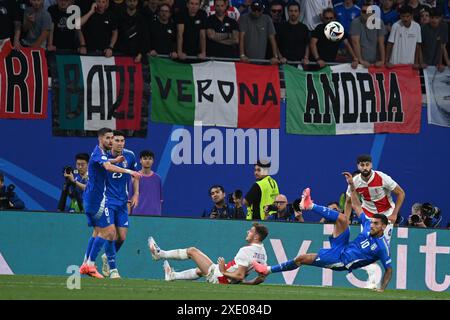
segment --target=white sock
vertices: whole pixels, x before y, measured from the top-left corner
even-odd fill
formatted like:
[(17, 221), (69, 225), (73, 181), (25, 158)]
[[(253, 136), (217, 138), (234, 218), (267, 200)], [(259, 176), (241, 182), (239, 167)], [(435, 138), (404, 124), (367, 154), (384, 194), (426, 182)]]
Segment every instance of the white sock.
[(197, 274), (197, 269), (195, 268), (191, 269), (189, 269), (184, 271), (178, 272), (174, 272), (174, 279), (177, 280), (195, 280), (201, 277)]
[(161, 258), (166, 259), (182, 260), (186, 260), (190, 258), (188, 257), (187, 253), (187, 249), (177, 249), (175, 250), (167, 250), (169, 251), (160, 250), (159, 254)]

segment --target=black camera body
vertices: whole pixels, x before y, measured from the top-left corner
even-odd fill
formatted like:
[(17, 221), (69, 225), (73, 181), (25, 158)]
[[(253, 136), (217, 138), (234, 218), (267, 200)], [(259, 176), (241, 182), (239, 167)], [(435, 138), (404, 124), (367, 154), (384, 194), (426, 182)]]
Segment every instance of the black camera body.
[(69, 174), (73, 173), (73, 168), (70, 166), (64, 166), (63, 169), (63, 174)]
[(421, 219), (419, 215), (415, 214), (411, 215), (411, 222), (414, 224), (419, 223)]
[(9, 209), (10, 207), (10, 198), (11, 200), (14, 196), (15, 185), (11, 184), (6, 187), (4, 192), (1, 192), (1, 188), (0, 191), (0, 209)]
[(268, 211), (266, 212), (278, 211), (278, 209), (277, 205), (273, 204), (269, 205), (268, 205), (266, 210)]

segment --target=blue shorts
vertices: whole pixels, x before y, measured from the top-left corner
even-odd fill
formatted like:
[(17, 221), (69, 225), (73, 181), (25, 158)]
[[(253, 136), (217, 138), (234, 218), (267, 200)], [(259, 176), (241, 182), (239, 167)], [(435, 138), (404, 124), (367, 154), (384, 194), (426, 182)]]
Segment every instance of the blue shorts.
[(127, 228), (129, 227), (128, 210), (127, 204), (126, 202), (123, 204), (107, 204), (107, 208), (113, 220), (113, 222), (116, 227)]
[(320, 249), (318, 254), (312, 265), (317, 267), (333, 269), (338, 271), (347, 270), (347, 269), (341, 259), (341, 254), (346, 245), (349, 243), (350, 231), (348, 227), (342, 234), (335, 238), (332, 236), (329, 237), (331, 248), (325, 249)]
[(112, 224), (108, 210), (108, 208), (104, 207), (105, 206), (101, 204), (101, 205), (95, 208), (91, 207), (85, 207), (85, 212), (88, 222), (88, 226), (91, 227), (98, 227), (103, 228), (107, 227)]

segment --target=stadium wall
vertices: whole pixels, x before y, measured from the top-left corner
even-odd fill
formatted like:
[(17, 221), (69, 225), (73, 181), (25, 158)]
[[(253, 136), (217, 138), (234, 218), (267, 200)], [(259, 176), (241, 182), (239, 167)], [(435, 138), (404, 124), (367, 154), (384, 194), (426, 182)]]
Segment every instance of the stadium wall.
[[(426, 108), (423, 108), (420, 134), (373, 134), (333, 136), (308, 136), (285, 134), (285, 107), (284, 102), (281, 106), (281, 130), (271, 130), (208, 128), (198, 129), (188, 126), (175, 126), (149, 121), (147, 138), (127, 138), (126, 147), (138, 153), (144, 149), (152, 149), (156, 155), (154, 170), (162, 176), (164, 198), (163, 215), (199, 217), (204, 209), (211, 207), (211, 201), (207, 191), (211, 185), (220, 184), (229, 192), (240, 189), (247, 193), (254, 181), (253, 164), (257, 156), (270, 156), (276, 172), (274, 176), (282, 192), (292, 201), (299, 196), (302, 189), (308, 186), (312, 188), (314, 200), (319, 204), (338, 200), (340, 193), (346, 190), (346, 183), (341, 175), (341, 171), (352, 171), (356, 169), (356, 157), (362, 153), (372, 153), (374, 167), (392, 176), (406, 192), (406, 199), (400, 213), (406, 220), (410, 213), (412, 204), (416, 202), (431, 202), (441, 209), (444, 217), (439, 227), (445, 227), (450, 221), (450, 200), (448, 196), (450, 172), (446, 167), (450, 161), (450, 149), (448, 145), (449, 129), (427, 124)], [(59, 137), (52, 135), (51, 106), (49, 106), (49, 118), (44, 120), (10, 120), (0, 119), (0, 135), (4, 137), (0, 154), (0, 170), (6, 173), (6, 183), (13, 183), (17, 186), (16, 190), (29, 210), (55, 211), (63, 183), (62, 168), (66, 165), (74, 165), (74, 154), (81, 152), (91, 152), (97, 142), (97, 138)], [(238, 151), (238, 138), (231, 145), (229, 137), (236, 134), (240, 136), (239, 140), (244, 143), (243, 150)], [(318, 221), (320, 217), (306, 217), (306, 221)], [(182, 156), (175, 155), (182, 149)]]
[[(69, 266), (81, 264), (91, 229), (86, 227), (86, 218), (82, 215), (58, 213), (0, 212), (0, 274), (67, 275), (66, 271)], [(232, 259), (240, 247), (244, 245), (246, 232), (251, 226), (251, 222), (246, 221), (161, 217), (131, 217), (129, 235), (117, 258), (118, 266), (122, 276), (128, 278), (140, 278), (163, 279), (162, 261), (152, 261), (147, 246), (147, 239), (152, 234), (164, 250), (194, 246), (205, 252), (214, 261), (222, 255), (227, 261)], [(394, 272), (389, 288), (416, 290), (449, 291), (450, 283), (450, 230), (437, 230), (414, 228), (395, 228), (391, 247)], [(316, 252), (327, 244), (333, 225), (325, 224), (265, 222), (269, 229), (269, 235), (265, 242), (269, 264), (275, 264), (302, 253)], [(364, 287), (368, 274), (361, 270), (357, 270), (353, 273), (339, 272), (312, 267), (304, 267), (293, 271), (272, 275), (267, 279), (267, 283), (325, 286), (352, 287)], [(173, 261), (172, 265), (177, 271), (193, 267), (192, 261)], [(351, 226), (352, 239), (360, 230), (359, 226)], [(382, 269), (379, 265), (379, 277)], [(97, 264), (102, 266), (99, 258)]]

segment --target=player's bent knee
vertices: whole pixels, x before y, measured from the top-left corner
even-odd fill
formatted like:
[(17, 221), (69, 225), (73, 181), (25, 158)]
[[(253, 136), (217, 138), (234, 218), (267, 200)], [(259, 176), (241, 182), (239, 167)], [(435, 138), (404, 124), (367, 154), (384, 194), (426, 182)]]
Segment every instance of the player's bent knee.
[(186, 251), (188, 256), (190, 257), (196, 253), (200, 251), (195, 247), (188, 247)]

